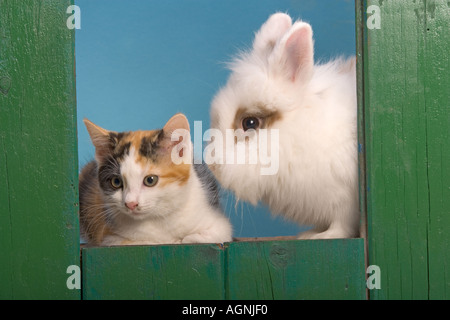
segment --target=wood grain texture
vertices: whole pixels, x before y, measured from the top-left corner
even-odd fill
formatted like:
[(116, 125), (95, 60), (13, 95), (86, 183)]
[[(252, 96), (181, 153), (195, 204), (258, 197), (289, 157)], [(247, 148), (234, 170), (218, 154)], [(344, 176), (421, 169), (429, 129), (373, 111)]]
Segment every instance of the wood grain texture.
[(424, 74), (424, 87), (426, 122), (426, 144), (429, 203), (428, 237), (429, 299), (450, 299), (450, 53), (450, 1), (426, 1), (424, 8), (424, 18), (422, 24), (424, 34), (423, 41), (424, 52), (420, 72)]
[(360, 237), (364, 239), (365, 245), (366, 269), (368, 266), (367, 226), (366, 185), (366, 174), (365, 129), (364, 96), (364, 32), (365, 16), (364, 12), (365, 8), (362, 1), (355, 1), (355, 29), (356, 55), (357, 97), (358, 147), (358, 165), (359, 187), (359, 202), (361, 218)]
[(83, 299), (366, 299), (363, 239), (339, 239), (337, 240), (303, 240), (243, 241), (227, 243), (222, 247), (214, 244), (194, 245), (179, 245), (82, 248), (83, 274)]
[(77, 214), (78, 196), (74, 54), (74, 32), (66, 27), (66, 8), (74, 2), (57, 0), (20, 2), (3, 0), (0, 4), (0, 243), (1, 247), (0, 298), (17, 299), (80, 299), (80, 290), (69, 290), (66, 285), (67, 276), (66, 270), (69, 265), (79, 265), (79, 234)]
[(450, 278), (449, 274), (450, 256), (448, 247), (450, 226), (450, 152), (449, 135), (450, 113), (449, 67), (450, 37), (449, 31), (450, 7), (448, 1), (423, 0), (419, 1), (374, 1), (364, 1), (364, 22), (367, 18), (366, 11), (371, 4), (380, 8), (381, 29), (368, 30), (365, 24), (364, 43), (364, 103), (366, 166), (369, 263), (378, 265), (381, 270), (381, 289), (369, 292), (372, 299), (449, 299)]
[(305, 240), (279, 241), (235, 242), (228, 244), (227, 253), (227, 272), (226, 285), (227, 299), (278, 299), (366, 299), (364, 256), (364, 239), (337, 239), (335, 240)]
[(98, 299), (147, 299), (151, 300), (170, 299), (224, 299), (224, 250), (221, 246), (213, 244), (199, 245), (178, 245), (87, 248), (82, 249), (83, 277), (83, 299), (89, 300)]

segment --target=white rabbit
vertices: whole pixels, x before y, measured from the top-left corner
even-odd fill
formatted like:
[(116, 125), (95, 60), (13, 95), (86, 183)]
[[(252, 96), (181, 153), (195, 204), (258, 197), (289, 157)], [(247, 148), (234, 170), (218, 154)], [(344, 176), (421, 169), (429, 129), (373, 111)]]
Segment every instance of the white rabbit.
[[(247, 144), (261, 136), (261, 129), (278, 129), (279, 139), (278, 152), (278, 173), (271, 175), (262, 175), (260, 170), (263, 165), (260, 160), (255, 164), (214, 163), (209, 166), (224, 187), (233, 190), (238, 198), (256, 204), (259, 200), (268, 205), (272, 213), (281, 215), (302, 225), (312, 225), (313, 229), (299, 235), (301, 239), (349, 238), (358, 236), (360, 219), (358, 197), (357, 117), (355, 58), (339, 59), (320, 65), (314, 65), (312, 29), (310, 25), (301, 21), (293, 22), (287, 14), (277, 13), (269, 17), (256, 34), (251, 51), (242, 53), (231, 64), (231, 74), (225, 87), (220, 90), (212, 101), (211, 112), (211, 127), (224, 133), (229, 129), (254, 132), (248, 136)], [(242, 135), (237, 134), (232, 143), (242, 142)], [(276, 148), (268, 146), (271, 152), (276, 152)]]

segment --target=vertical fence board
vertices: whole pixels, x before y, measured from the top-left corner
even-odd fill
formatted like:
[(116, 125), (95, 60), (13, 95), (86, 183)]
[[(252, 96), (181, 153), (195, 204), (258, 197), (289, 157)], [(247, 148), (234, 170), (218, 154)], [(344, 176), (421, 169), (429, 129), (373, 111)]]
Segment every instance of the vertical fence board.
[[(381, 268), (381, 289), (369, 292), (372, 299), (407, 299), (448, 298), (449, 279), (448, 274), (449, 255), (447, 247), (449, 228), (449, 135), (449, 92), (448, 88), (449, 62), (449, 7), (446, 1), (369, 1), (364, 1), (364, 20), (373, 19), (379, 9), (380, 28), (369, 29), (364, 22), (364, 103), (368, 229), (369, 263), (377, 265)], [(370, 6), (376, 9), (367, 11)]]
[(1, 249), (0, 298), (35, 299), (80, 299), (80, 290), (69, 290), (66, 285), (67, 275), (66, 270), (69, 265), (79, 265), (79, 234), (77, 214), (78, 193), (74, 52), (74, 32), (66, 27), (66, 9), (74, 1), (12, 1), (2, 0), (0, 4), (0, 243)]
[(360, 237), (364, 239), (364, 246), (365, 266), (368, 267), (367, 221), (366, 176), (365, 128), (364, 107), (364, 29), (365, 19), (363, 1), (355, 1), (355, 24), (356, 46), (356, 57), (357, 95), (357, 111), (358, 115), (357, 119), (358, 133), (358, 165), (359, 187), (359, 202), (361, 218), (360, 233)]
[(427, 1), (424, 7), (422, 26), (425, 34), (423, 41), (424, 51), (424, 58), (421, 66), (424, 76), (424, 88), (426, 120), (426, 140), (428, 188), (429, 196), (428, 247), (429, 281), (429, 299), (450, 299), (450, 53), (450, 3), (446, 1)]

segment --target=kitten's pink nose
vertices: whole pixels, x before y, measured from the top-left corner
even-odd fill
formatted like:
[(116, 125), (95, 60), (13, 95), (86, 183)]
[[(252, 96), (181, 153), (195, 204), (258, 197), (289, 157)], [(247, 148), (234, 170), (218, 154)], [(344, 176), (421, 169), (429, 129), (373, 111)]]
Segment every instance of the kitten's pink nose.
[(136, 202), (126, 202), (125, 204), (130, 210), (134, 210), (138, 205), (138, 203)]

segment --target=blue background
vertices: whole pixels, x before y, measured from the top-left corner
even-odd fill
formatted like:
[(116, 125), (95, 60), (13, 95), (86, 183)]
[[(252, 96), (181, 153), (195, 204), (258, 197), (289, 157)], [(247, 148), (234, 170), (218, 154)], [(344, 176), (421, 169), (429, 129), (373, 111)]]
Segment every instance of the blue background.
[[(75, 0), (81, 11), (81, 29), (76, 30), (76, 68), (79, 157), (80, 168), (94, 157), (94, 149), (82, 121), (85, 117), (104, 128), (115, 131), (146, 130), (161, 128), (176, 111), (187, 115), (192, 129), (195, 121), (202, 121), (203, 131), (209, 128), (209, 109), (211, 100), (220, 87), (225, 84), (229, 73), (225, 66), (240, 49), (250, 48), (254, 34), (272, 13), (279, 11), (289, 13), (294, 20), (301, 19), (310, 23), (313, 27), (315, 43), (315, 60), (324, 61), (340, 55), (354, 55), (355, 43), (354, 0), (348, 0), (183, 0)], [(295, 224), (273, 217), (263, 205), (256, 207), (243, 202), (236, 204), (231, 192), (224, 192), (222, 204), (226, 214), (233, 222), (235, 237), (262, 237), (298, 234), (303, 229)]]

